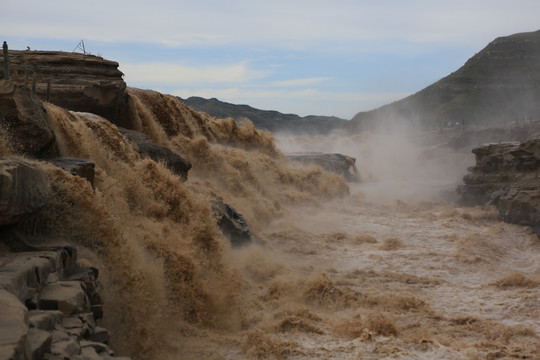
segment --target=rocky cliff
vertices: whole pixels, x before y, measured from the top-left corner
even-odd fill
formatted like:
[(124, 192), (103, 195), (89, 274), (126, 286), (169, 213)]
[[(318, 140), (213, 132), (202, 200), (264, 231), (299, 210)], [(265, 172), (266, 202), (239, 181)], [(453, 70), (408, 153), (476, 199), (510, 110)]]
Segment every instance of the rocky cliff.
[(464, 184), (458, 187), (461, 202), (466, 205), (487, 204), (493, 204), (498, 208), (500, 218), (505, 221), (522, 225), (531, 226), (536, 233), (540, 234), (540, 139), (529, 140), (529, 141), (483, 145), (472, 150), (476, 157), (476, 166), (470, 169), (470, 173), (463, 178)]
[[(25, 84), (30, 88), (34, 88), (35, 92), (43, 101), (47, 100), (54, 104), (73, 111), (88, 112), (100, 115), (116, 123), (126, 126), (127, 116), (127, 106), (126, 84), (123, 79), (123, 74), (118, 68), (118, 63), (88, 54), (72, 53), (56, 51), (27, 51), (9, 50), (9, 78), (17, 84)], [(4, 78), (4, 66), (2, 57), (0, 69), (0, 78)]]
[(456, 122), (461, 126), (487, 127), (515, 121), (527, 121), (531, 119), (540, 119), (540, 31), (521, 33), (495, 39), (482, 50), (471, 58), (457, 71), (409, 97), (371, 111), (358, 113), (347, 126), (352, 130), (359, 131), (381, 127), (393, 127), (396, 121), (424, 128), (443, 128), (449, 125), (455, 126)]
[(273, 133), (284, 132), (295, 134), (327, 134), (332, 131), (340, 129), (346, 124), (346, 120), (336, 117), (311, 115), (305, 117), (301, 117), (295, 114), (284, 114), (277, 111), (263, 110), (257, 109), (247, 105), (238, 105), (224, 102), (214, 98), (210, 99), (206, 99), (199, 97), (190, 97), (186, 99), (179, 98), (182, 102), (198, 111), (204, 112), (216, 118), (227, 118), (231, 117), (239, 122), (246, 118), (252, 121), (256, 128), (267, 130)]

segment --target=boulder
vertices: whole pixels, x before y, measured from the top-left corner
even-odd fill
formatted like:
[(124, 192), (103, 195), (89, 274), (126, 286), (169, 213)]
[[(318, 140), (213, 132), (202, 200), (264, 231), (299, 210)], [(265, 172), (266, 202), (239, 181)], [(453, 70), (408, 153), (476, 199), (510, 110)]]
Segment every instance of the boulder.
[(95, 167), (95, 163), (85, 159), (71, 158), (57, 158), (50, 160), (52, 164), (66, 171), (71, 173), (72, 175), (81, 177), (87, 179), (94, 188)]
[(134, 144), (140, 155), (144, 157), (148, 157), (156, 162), (164, 162), (166, 165), (172, 172), (181, 177), (183, 181), (187, 180), (188, 171), (192, 166), (190, 162), (168, 148), (166, 147), (157, 145), (145, 134), (135, 130), (120, 129), (123, 135)]
[(229, 238), (233, 247), (244, 245), (251, 242), (251, 234), (249, 228), (242, 215), (235, 210), (232, 206), (219, 200), (212, 200), (211, 203), (213, 214), (216, 219), (218, 225), (224, 235)]
[(4, 289), (0, 289), (0, 351), (0, 359), (28, 359), (30, 355), (30, 349), (29, 345), (26, 341), (28, 334), (28, 310), (14, 295)]
[(48, 180), (46, 173), (35, 165), (27, 161), (20, 159), (7, 159), (5, 160), (0, 160), (0, 226), (8, 224), (13, 224), (17, 222), (21, 216), (32, 214), (47, 204), (49, 195)]
[(540, 139), (527, 140), (529, 141), (483, 145), (472, 150), (476, 157), (476, 166), (470, 168), (468, 173), (463, 179), (464, 184), (457, 187), (460, 203), (466, 205), (491, 204), (498, 208), (501, 220), (522, 225), (531, 226), (536, 233), (540, 233), (540, 175), (537, 171), (540, 167)]
[(327, 171), (336, 173), (342, 175), (345, 179), (350, 181), (359, 180), (359, 175), (355, 164), (357, 159), (341, 154), (335, 153), (331, 154), (315, 153), (294, 153), (287, 156), (294, 161), (299, 162), (305, 165), (315, 164), (321, 167)]
[(0, 127), (4, 129), (10, 139), (11, 146), (14, 152), (35, 157), (39, 157), (51, 152), (54, 153), (55, 134), (47, 123), (47, 112), (41, 100), (31, 92), (29, 88), (23, 85), (18, 85), (11, 81), (7, 80), (0, 80)]

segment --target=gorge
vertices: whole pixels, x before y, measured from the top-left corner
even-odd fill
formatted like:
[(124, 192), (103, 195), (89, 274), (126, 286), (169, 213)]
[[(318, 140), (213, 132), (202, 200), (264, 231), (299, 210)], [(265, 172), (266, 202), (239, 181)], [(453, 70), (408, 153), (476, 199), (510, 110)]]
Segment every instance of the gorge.
[[(217, 119), (188, 107), (173, 96), (125, 86), (114, 62), (89, 55), (36, 51), (36, 59), (58, 66), (50, 80), (48, 103), (46, 87), (32, 90), (31, 76), (23, 76), (24, 52), (17, 55), (18, 78), (0, 81), (0, 161), (1, 301), (8, 298), (16, 312), (0, 311), (3, 320), (9, 313), (18, 315), (16, 342), (6, 344), (6, 331), (2, 333), (1, 355), (7, 358), (59, 358), (208, 359), (449, 358), (536, 358), (540, 352), (538, 337), (540, 330), (540, 245), (533, 223), (504, 223), (495, 205), (517, 209), (516, 216), (528, 216), (531, 212), (519, 202), (526, 193), (535, 199), (535, 190), (515, 193), (514, 178), (536, 189), (537, 141), (509, 145), (501, 144), (476, 148), (477, 164), (461, 184), (474, 160), (469, 148), (476, 137), (453, 130), (416, 133), (358, 133), (317, 135), (275, 136), (246, 121), (240, 125), (231, 118)], [(361, 181), (351, 181), (316, 164), (293, 161), (285, 153), (345, 154), (345, 164), (355, 159)], [(48, 289), (66, 281), (77, 289), (78, 311), (55, 300), (58, 310), (45, 309)], [(219, 225), (221, 215), (234, 209), (249, 228), (250, 239), (236, 244)], [(4, 280), (17, 263), (24, 263), (22, 290), (18, 298)], [(89, 280), (99, 292), (98, 296), (71, 282)], [(469, 193), (475, 199), (466, 206), (456, 204), (458, 184), (465, 202)], [(92, 69), (107, 73), (104, 91), (99, 93), (100, 75), (92, 76)], [(52, 316), (47, 325), (37, 325), (37, 316)], [(70, 77), (75, 73), (94, 80), (80, 81)], [(81, 274), (76, 281), (61, 274)], [(55, 311), (54, 316), (31, 311)], [(511, 178), (501, 170), (512, 168)], [(59, 71), (63, 64), (72, 71)]]

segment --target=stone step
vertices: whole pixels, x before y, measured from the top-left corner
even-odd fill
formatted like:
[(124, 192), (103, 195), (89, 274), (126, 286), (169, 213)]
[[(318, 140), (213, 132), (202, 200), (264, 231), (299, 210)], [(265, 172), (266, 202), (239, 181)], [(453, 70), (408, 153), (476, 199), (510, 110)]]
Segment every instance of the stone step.
[(79, 281), (57, 281), (59, 282), (47, 284), (40, 293), (39, 300), (39, 308), (43, 310), (59, 310), (66, 316), (73, 314), (91, 312), (90, 303)]
[(35, 295), (46, 282), (49, 275), (57, 270), (56, 265), (58, 254), (54, 252), (30, 252), (11, 256), (3, 265), (0, 269), (0, 288), (5, 289), (16, 296), (20, 301), (24, 303)]
[(91, 341), (103, 343), (108, 344), (110, 336), (110, 334), (108, 330), (102, 327), (96, 326), (92, 335), (89, 336), (89, 340)]
[(91, 348), (95, 350), (97, 354), (101, 355), (102, 356), (113, 356), (114, 352), (110, 349), (108, 345), (102, 343), (84, 340), (80, 340), (81, 349), (83, 350), (89, 348)]
[(58, 325), (62, 323), (63, 317), (63, 312), (56, 310), (32, 310), (28, 312), (29, 320), (29, 326), (32, 328), (36, 328), (47, 331), (52, 331)]
[(68, 336), (60, 340), (52, 343), (51, 348), (51, 354), (57, 356), (61, 359), (68, 359), (77, 358), (75, 357), (81, 353), (81, 347), (78, 341), (74, 338)]

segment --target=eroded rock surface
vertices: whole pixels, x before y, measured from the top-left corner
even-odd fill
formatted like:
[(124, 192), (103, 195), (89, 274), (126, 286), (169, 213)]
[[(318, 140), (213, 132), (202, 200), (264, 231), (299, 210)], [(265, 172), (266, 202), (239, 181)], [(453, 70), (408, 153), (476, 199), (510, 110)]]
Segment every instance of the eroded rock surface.
[(47, 114), (42, 102), (38, 97), (33, 94), (29, 88), (23, 85), (18, 85), (11, 81), (7, 80), (0, 80), (0, 126), (5, 131), (5, 135), (10, 137), (10, 143), (16, 152), (32, 156), (40, 156), (45, 153), (54, 151), (53, 145), (55, 140), (54, 133), (47, 123)]
[(531, 226), (536, 233), (540, 233), (540, 139), (518, 142), (483, 145), (472, 150), (476, 157), (476, 166), (470, 169), (470, 173), (463, 178), (464, 185), (460, 185), (457, 190), (462, 203), (467, 205), (484, 204), (493, 204), (498, 208), (500, 218), (505, 221), (522, 225)]

